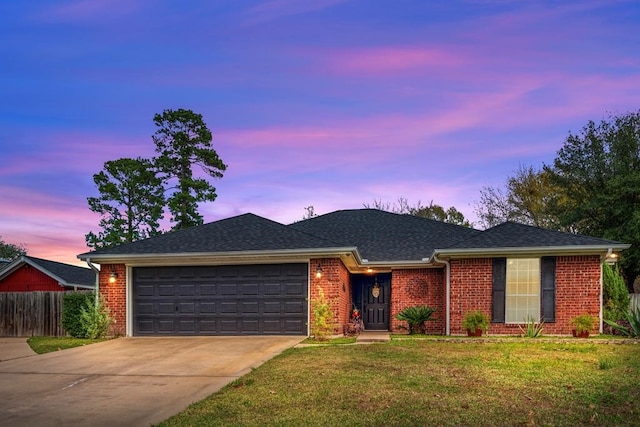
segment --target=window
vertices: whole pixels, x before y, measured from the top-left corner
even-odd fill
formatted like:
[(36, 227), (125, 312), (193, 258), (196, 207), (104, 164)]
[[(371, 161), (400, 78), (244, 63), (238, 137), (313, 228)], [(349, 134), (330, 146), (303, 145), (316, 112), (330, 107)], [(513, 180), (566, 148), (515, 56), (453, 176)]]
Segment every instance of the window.
[(518, 259), (507, 259), (506, 266), (505, 311), (506, 316), (505, 323), (525, 323), (529, 318), (533, 318), (536, 322), (540, 320), (540, 259), (536, 258)]

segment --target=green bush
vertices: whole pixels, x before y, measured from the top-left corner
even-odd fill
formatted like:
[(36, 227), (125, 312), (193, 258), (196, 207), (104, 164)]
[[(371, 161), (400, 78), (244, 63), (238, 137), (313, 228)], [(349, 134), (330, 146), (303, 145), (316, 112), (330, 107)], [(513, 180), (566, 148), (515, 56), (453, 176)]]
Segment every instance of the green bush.
[(84, 338), (86, 334), (86, 330), (82, 323), (82, 310), (89, 310), (93, 304), (95, 297), (95, 293), (66, 293), (63, 299), (63, 307), (61, 323), (66, 332), (73, 337), (78, 338)]
[(325, 298), (324, 293), (322, 288), (319, 288), (319, 297), (313, 301), (314, 320), (312, 326), (312, 334), (316, 340), (326, 340), (334, 332), (334, 323), (333, 325), (334, 315), (331, 309), (329, 301)]
[(603, 283), (604, 287), (603, 296), (603, 307), (604, 305), (603, 316), (604, 320), (609, 320), (615, 322), (625, 319), (627, 313), (629, 308), (630, 300), (629, 294), (624, 279), (618, 269), (617, 265), (613, 267), (605, 263), (603, 265)]
[(100, 298), (95, 304), (91, 304), (89, 307), (81, 306), (80, 321), (84, 334), (83, 338), (97, 339), (106, 337), (112, 319), (110, 315), (110, 312), (104, 301), (104, 298)]
[(431, 315), (435, 312), (435, 308), (433, 308), (426, 306), (416, 306), (406, 307), (395, 316), (395, 319), (402, 321), (406, 321), (408, 325), (409, 334), (420, 333), (424, 333), (425, 329), (424, 322), (430, 319)]
[(489, 324), (489, 320), (488, 316), (479, 310), (475, 310), (465, 314), (463, 319), (462, 326), (465, 329), (474, 332), (480, 329), (485, 332), (488, 330)]

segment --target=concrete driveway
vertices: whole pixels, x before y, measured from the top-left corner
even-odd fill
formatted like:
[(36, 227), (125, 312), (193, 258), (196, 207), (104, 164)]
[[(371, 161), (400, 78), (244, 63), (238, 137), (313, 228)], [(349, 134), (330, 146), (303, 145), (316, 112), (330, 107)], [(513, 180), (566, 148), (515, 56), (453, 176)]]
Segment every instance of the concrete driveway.
[(100, 343), (46, 354), (0, 361), (0, 418), (3, 426), (65, 426), (72, 425), (147, 426), (161, 421), (181, 411), (191, 403), (202, 399), (271, 358), (301, 341), (304, 337), (254, 336), (250, 337), (120, 338)]

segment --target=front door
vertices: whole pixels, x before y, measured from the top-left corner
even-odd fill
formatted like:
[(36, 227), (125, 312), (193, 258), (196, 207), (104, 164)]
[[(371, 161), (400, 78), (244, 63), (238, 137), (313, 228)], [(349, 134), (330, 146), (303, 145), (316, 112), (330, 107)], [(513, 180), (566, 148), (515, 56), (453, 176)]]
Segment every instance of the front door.
[(362, 313), (365, 330), (389, 330), (389, 315), (390, 309), (389, 304), (390, 298), (391, 278), (391, 274), (377, 274), (375, 275), (359, 275), (353, 277), (354, 295), (354, 305), (360, 309)]

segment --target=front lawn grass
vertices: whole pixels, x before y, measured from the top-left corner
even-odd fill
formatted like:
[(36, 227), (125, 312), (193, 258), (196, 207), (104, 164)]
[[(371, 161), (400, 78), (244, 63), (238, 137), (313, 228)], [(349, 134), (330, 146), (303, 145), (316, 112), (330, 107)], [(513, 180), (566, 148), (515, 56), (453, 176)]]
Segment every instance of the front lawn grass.
[(27, 341), (31, 348), (38, 354), (42, 354), (90, 344), (91, 344), (107, 340), (105, 339), (85, 339), (69, 337), (30, 337)]
[(190, 406), (183, 412), (163, 422), (161, 426), (320, 426), (337, 425), (360, 426), (468, 426), (566, 426), (587, 425), (610, 426), (637, 426), (640, 418), (640, 345), (616, 344), (517, 342), (482, 343), (439, 342), (424, 340), (399, 340), (383, 344), (338, 346), (315, 346), (290, 349), (205, 399)]

